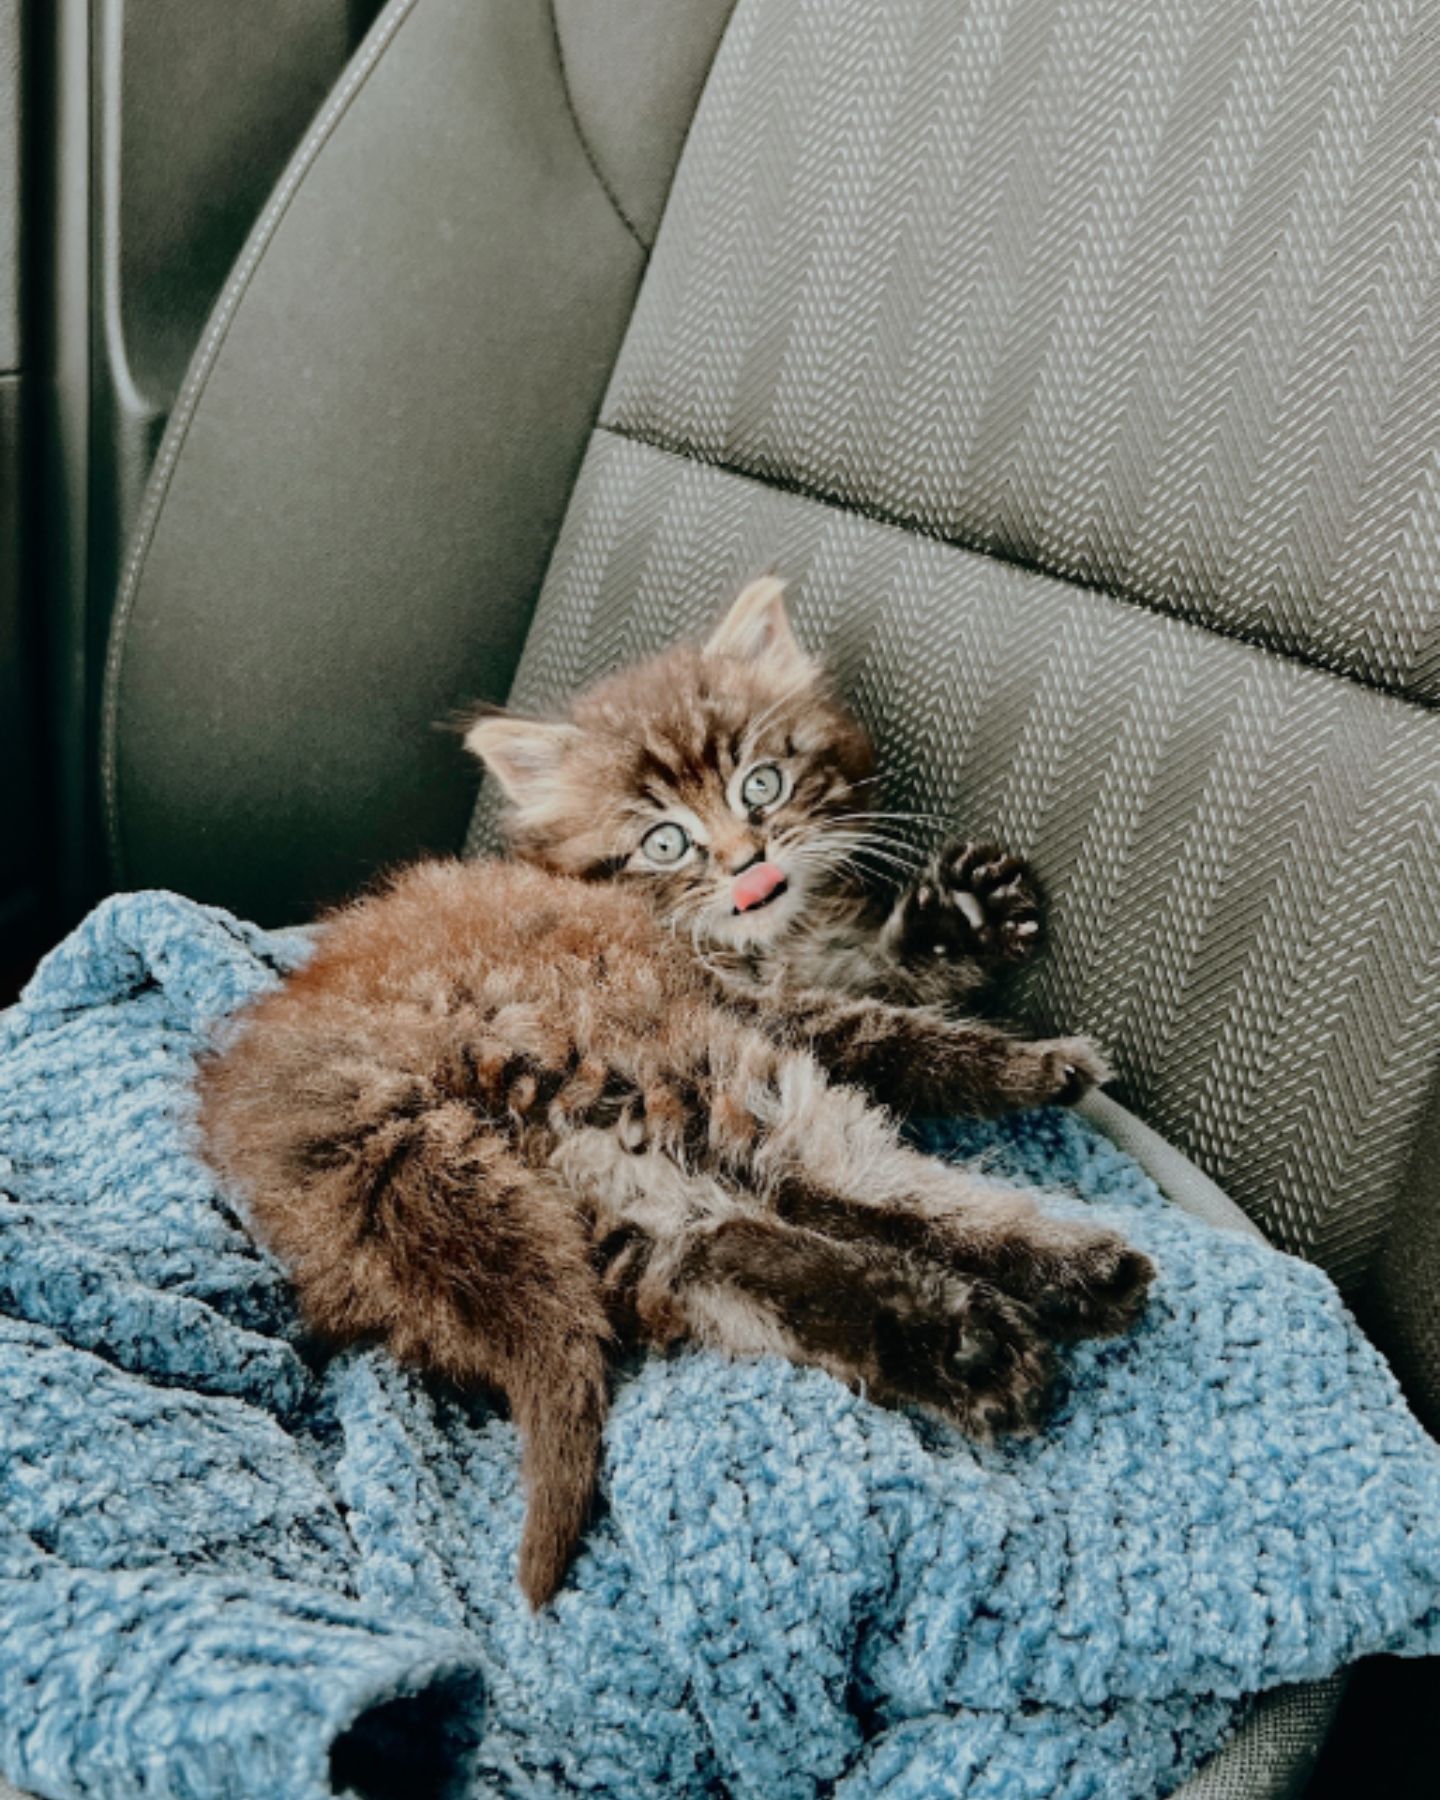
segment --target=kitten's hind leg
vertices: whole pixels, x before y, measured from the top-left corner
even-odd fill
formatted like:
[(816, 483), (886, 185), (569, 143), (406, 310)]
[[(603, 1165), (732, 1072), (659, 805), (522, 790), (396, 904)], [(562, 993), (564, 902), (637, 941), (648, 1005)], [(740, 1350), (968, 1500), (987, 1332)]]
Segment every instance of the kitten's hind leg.
[(956, 1176), (928, 1198), (934, 1212), (915, 1211), (904, 1205), (882, 1205), (815, 1189), (802, 1180), (781, 1185), (774, 1199), (780, 1217), (843, 1242), (878, 1242), (904, 1254), (981, 1275), (1029, 1307), (1046, 1334), (1057, 1341), (1121, 1335), (1141, 1314), (1154, 1270), (1148, 1259), (1114, 1232), (1077, 1222), (1048, 1219), (1027, 1204), (1012, 1208), (977, 1206), (978, 1185)]
[(944, 1255), (937, 1235), (922, 1255), (913, 1240), (886, 1233), (874, 1208), (852, 1234), (814, 1230), (778, 1215), (765, 1182), (765, 1153), (749, 1158), (735, 1140), (716, 1174), (686, 1167), (663, 1150), (626, 1151), (613, 1131), (577, 1133), (556, 1149), (554, 1166), (596, 1210), (596, 1266), (620, 1336), (664, 1347), (685, 1339), (737, 1354), (774, 1354), (825, 1368), (878, 1398), (918, 1403), (977, 1433), (1030, 1429), (1038, 1422), (1050, 1376), (1051, 1352), (1025, 1304)]
[(987, 1183), (900, 1144), (890, 1121), (853, 1089), (832, 1086), (803, 1058), (782, 1067), (772, 1122), (753, 1150), (753, 1180), (779, 1218), (850, 1244), (874, 1243), (914, 1259), (933, 1260), (983, 1279), (1026, 1304), (1052, 1338), (1118, 1335), (1132, 1326), (1141, 1311), (1155, 1270), (1147, 1258), (1108, 1228), (1045, 1217), (1026, 1194)]
[(1043, 1412), (1052, 1371), (1052, 1354), (1025, 1306), (980, 1280), (859, 1243), (844, 1244), (769, 1216), (742, 1216), (690, 1228), (675, 1242), (656, 1247), (636, 1293), (636, 1312), (651, 1340), (663, 1344), (681, 1336), (735, 1354), (772, 1353), (825, 1369), (882, 1402), (916, 1404), (980, 1436), (1034, 1430)]

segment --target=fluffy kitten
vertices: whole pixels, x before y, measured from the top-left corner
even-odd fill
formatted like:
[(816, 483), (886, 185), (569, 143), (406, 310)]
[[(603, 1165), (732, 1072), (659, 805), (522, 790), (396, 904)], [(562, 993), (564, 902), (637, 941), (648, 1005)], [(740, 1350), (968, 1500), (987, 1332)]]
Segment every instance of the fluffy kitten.
[(1105, 1072), (1083, 1039), (1030, 1042), (946, 1010), (1038, 947), (1039, 911), (1021, 864), (988, 848), (946, 849), (886, 915), (851, 874), (872, 844), (871, 745), (793, 636), (777, 580), (748, 586), (704, 648), (682, 646), (597, 684), (558, 722), (488, 716), (466, 739), (505, 789), (516, 861), (424, 862), (327, 920), (310, 963), (253, 1006), (200, 1076), (203, 1137), (216, 1170), (245, 1196), (254, 1226), (290, 1269), (308, 1324), (327, 1341), (382, 1340), (407, 1364), (504, 1393), (522, 1434), (529, 1506), (519, 1563), (524, 1592), (539, 1605), (560, 1583), (593, 1496), (612, 1347), (697, 1341), (733, 1353), (771, 1352), (824, 1367), (882, 1401), (916, 1404), (978, 1433), (1033, 1428), (1047, 1392), (1053, 1339), (1120, 1332), (1138, 1315), (1153, 1269), (1112, 1232), (1043, 1219), (1024, 1197), (985, 1186), (900, 1144), (895, 1114), (997, 1111), (1075, 1098)]

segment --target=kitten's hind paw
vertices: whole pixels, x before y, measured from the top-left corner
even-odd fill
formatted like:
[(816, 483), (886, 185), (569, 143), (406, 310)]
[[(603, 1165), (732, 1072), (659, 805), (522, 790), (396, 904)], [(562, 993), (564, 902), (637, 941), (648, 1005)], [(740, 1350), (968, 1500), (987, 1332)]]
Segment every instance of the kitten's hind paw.
[(979, 1438), (1036, 1431), (1047, 1407), (1054, 1369), (1052, 1351), (1029, 1307), (986, 1282), (968, 1278), (951, 1283), (946, 1305), (924, 1316), (889, 1315), (884, 1321), (877, 1346), (884, 1383), (894, 1398), (924, 1407)]
[(897, 907), (898, 938), (903, 959), (913, 964), (975, 961), (990, 965), (1020, 965), (1036, 953), (1042, 941), (1040, 902), (1026, 863), (991, 844), (951, 843), (937, 852), (915, 886), (902, 897)]
[(1143, 1313), (1157, 1269), (1148, 1257), (1115, 1231), (1078, 1222), (1048, 1220), (1032, 1232), (1009, 1267), (995, 1277), (1033, 1309), (1045, 1331), (1060, 1340), (1120, 1336), (1129, 1330)]
[(1064, 1336), (1103, 1337), (1119, 1336), (1130, 1330), (1144, 1311), (1156, 1272), (1154, 1264), (1142, 1253), (1117, 1238), (1113, 1243), (1096, 1245), (1076, 1259), (1069, 1281), (1058, 1286), (1042, 1311), (1047, 1327)]

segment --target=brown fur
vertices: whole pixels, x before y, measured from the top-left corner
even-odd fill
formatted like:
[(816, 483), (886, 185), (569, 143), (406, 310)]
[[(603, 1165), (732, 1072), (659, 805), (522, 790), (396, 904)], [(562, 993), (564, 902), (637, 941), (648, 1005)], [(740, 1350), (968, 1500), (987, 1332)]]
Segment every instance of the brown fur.
[[(469, 738), (509, 792), (518, 862), (424, 862), (325, 922), (313, 961), (249, 1009), (200, 1075), (202, 1137), (214, 1165), (244, 1196), (256, 1229), (290, 1269), (309, 1325), (331, 1342), (382, 1341), (410, 1365), (506, 1395), (524, 1441), (529, 1507), (519, 1577), (536, 1605), (559, 1586), (594, 1492), (610, 1350), (619, 1338), (665, 1346), (686, 1337), (735, 1353), (772, 1351), (824, 1367), (886, 1401), (919, 1404), (978, 1432), (1033, 1427), (1046, 1396), (1052, 1340), (1123, 1330), (1141, 1307), (1151, 1268), (1110, 1232), (1044, 1220), (1022, 1197), (982, 1186), (903, 1147), (891, 1115), (908, 1107), (980, 1111), (1075, 1098), (1104, 1068), (1083, 1039), (1028, 1043), (943, 1009), (1036, 948), (1038, 907), (1022, 866), (985, 846), (943, 851), (886, 913), (853, 878), (866, 846), (891, 843), (861, 801), (871, 772), (870, 744), (792, 637), (776, 582), (749, 587), (705, 648), (682, 647), (583, 694), (565, 721), (486, 719)], [(735, 873), (762, 857), (789, 881), (753, 913), (732, 905)], [(680, 823), (692, 839), (681, 867), (653, 868), (641, 843), (658, 822)], [(762, 763), (783, 769), (783, 798), (751, 807), (738, 787)]]

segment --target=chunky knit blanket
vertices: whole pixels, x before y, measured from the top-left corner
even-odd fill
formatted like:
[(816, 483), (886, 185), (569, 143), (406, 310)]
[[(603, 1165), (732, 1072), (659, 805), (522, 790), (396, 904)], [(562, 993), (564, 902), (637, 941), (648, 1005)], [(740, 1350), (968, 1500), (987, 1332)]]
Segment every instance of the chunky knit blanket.
[(192, 1154), (191, 1062), (220, 1019), (304, 954), (304, 941), (154, 892), (107, 901), (41, 968), (0, 1034), (0, 1771), (44, 1796), (320, 1797), (354, 1784), (410, 1794), (932, 1800), (935, 1795), (1130, 1800), (1170, 1791), (1223, 1736), (1247, 1692), (1325, 1673), (1368, 1651), (1440, 1651), (1440, 1459), (1322, 1273), (1175, 1212), (1133, 1164), (1074, 1116), (1046, 1112), (994, 1126), (935, 1126), (928, 1145), (1123, 1226), (1161, 1269), (1149, 1316), (1130, 1339), (1070, 1352), (1059, 1410), (1040, 1439), (983, 1449), (921, 1419), (880, 1410), (816, 1371), (686, 1354), (626, 1371), (609, 1428), (604, 1504), (563, 1594), (541, 1617), (529, 1615), (511, 1574), (522, 1512), (513, 1429), (483, 1402), (428, 1388), (373, 1351), (320, 1360), (300, 1337), (283, 1280)]

